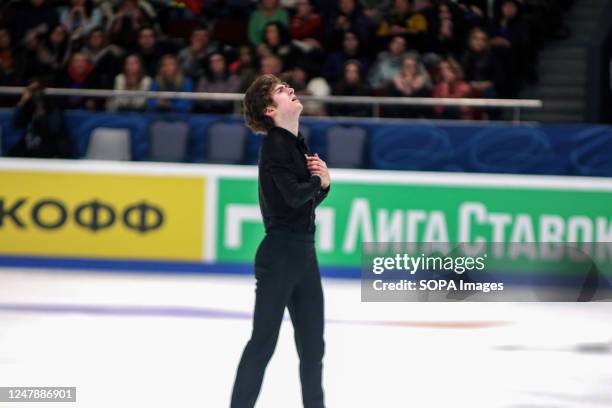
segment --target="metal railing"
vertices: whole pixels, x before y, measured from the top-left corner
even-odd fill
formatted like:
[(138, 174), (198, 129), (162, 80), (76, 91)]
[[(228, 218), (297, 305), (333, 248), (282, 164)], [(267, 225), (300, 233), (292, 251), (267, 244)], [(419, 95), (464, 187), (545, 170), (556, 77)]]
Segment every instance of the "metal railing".
[[(512, 109), (514, 122), (520, 122), (521, 109), (540, 109), (544, 106), (541, 100), (527, 99), (496, 99), (474, 98), (444, 98), (422, 97), (387, 97), (365, 96), (327, 96), (323, 97), (300, 95), (300, 100), (307, 102), (311, 101), (331, 104), (372, 105), (374, 118), (379, 116), (380, 107), (389, 105), (400, 106), (434, 107), (438, 106), (451, 107), (493, 108)], [(96, 89), (43, 88), (44, 95), (57, 96), (79, 96), (97, 98), (124, 97), (138, 97), (172, 99), (185, 99), (207, 101), (228, 101), (235, 102), (235, 110), (239, 110), (244, 94), (238, 93), (171, 92), (163, 91), (144, 91)], [(0, 94), (18, 95), (24, 91), (25, 87), (0, 87)]]

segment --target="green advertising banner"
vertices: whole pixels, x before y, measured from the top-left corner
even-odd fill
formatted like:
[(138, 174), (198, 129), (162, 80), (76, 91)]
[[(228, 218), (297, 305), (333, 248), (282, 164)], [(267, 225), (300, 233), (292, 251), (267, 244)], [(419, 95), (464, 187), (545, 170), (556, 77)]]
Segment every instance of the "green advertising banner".
[[(333, 181), (331, 194), (317, 210), (317, 245), (320, 264), (324, 266), (360, 266), (361, 242), (547, 242), (586, 243), (583, 250), (598, 252), (589, 255), (607, 263), (612, 257), (610, 245), (592, 247), (591, 243), (612, 243), (612, 183), (605, 179), (488, 175), (376, 172), (337, 170), (332, 173)], [(258, 205), (257, 182), (254, 177), (237, 178), (220, 176), (218, 180), (218, 197), (217, 260), (229, 262), (252, 262), (257, 247), (264, 233)]]

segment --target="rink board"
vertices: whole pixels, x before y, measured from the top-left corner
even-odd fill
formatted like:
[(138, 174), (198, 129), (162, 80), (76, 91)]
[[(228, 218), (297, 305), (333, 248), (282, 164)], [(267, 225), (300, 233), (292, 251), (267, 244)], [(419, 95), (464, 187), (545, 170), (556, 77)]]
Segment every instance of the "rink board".
[[(163, 272), (191, 272), (250, 273), (254, 253), (264, 233), (257, 200), (257, 169), (253, 166), (45, 160), (1, 159), (0, 167), (0, 265), (103, 269), (156, 270)], [(557, 242), (612, 242), (612, 180), (601, 178), (452, 173), (406, 172), (332, 169), (333, 186), (329, 196), (317, 210), (317, 247), (322, 272), (327, 275), (357, 277), (362, 242), (380, 241), (423, 242), (437, 241), (470, 242), (550, 241)]]

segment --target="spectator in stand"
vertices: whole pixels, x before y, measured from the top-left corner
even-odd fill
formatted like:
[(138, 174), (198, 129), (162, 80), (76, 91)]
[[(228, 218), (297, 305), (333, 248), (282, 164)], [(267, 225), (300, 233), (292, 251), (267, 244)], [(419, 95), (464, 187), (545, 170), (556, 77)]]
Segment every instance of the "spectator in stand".
[(207, 55), (217, 50), (216, 46), (210, 42), (210, 35), (207, 27), (201, 25), (193, 28), (190, 37), (190, 45), (182, 49), (177, 55), (177, 59), (181, 68), (186, 76), (190, 77), (192, 81), (196, 81), (204, 75)]
[[(193, 84), (191, 80), (183, 75), (175, 56), (170, 54), (165, 54), (161, 59), (159, 72), (151, 86), (150, 91), (157, 91), (184, 92), (192, 92), (193, 88)], [(192, 106), (192, 101), (189, 99), (169, 99), (160, 98), (156, 99), (149, 99), (147, 103), (149, 109), (157, 111), (188, 112)]]
[(290, 87), (294, 89), (294, 93), (297, 95), (310, 95), (307, 89), (308, 78), (306, 72), (300, 67), (296, 67), (296, 68), (286, 72), (283, 76), (283, 79), (287, 82)]
[(91, 0), (71, 0), (71, 7), (64, 8), (60, 15), (60, 21), (71, 35), (76, 34), (84, 35), (89, 32), (95, 27), (101, 26), (103, 17), (101, 12), (98, 8), (94, 8)]
[(409, 0), (394, 0), (392, 8), (384, 15), (378, 27), (376, 34), (379, 38), (386, 42), (389, 40), (390, 36), (399, 35), (404, 35), (408, 33), (408, 22), (411, 15), (411, 6)]
[[(532, 83), (537, 83), (539, 79), (537, 67), (539, 58), (538, 50), (542, 45), (546, 38), (555, 38), (560, 39), (567, 38), (570, 34), (569, 28), (563, 26), (563, 21), (558, 21), (556, 29), (554, 23), (551, 27), (551, 19), (555, 20), (555, 14), (560, 17), (558, 13), (562, 13), (562, 3), (566, 2), (562, 0), (553, 1), (537, 0), (515, 0), (516, 10), (515, 27), (519, 25), (524, 26), (517, 31), (523, 30), (527, 38), (522, 47), (520, 64), (518, 69), (521, 71), (522, 78)], [(497, 0), (494, 9), (499, 16), (505, 12), (504, 8), (507, 8), (505, 2)]]
[(123, 50), (115, 45), (108, 44), (105, 33), (100, 27), (95, 27), (87, 36), (86, 44), (81, 51), (86, 55), (94, 67), (95, 74), (98, 78), (100, 88), (110, 88), (115, 77), (119, 72), (120, 61), (124, 54)]
[(0, 86), (17, 85), (18, 81), (17, 73), (16, 71), (17, 59), (12, 46), (12, 41), (10, 31), (6, 28), (0, 28)]
[[(471, 96), (471, 89), (469, 85), (463, 78), (463, 72), (461, 67), (457, 61), (452, 58), (447, 58), (440, 63), (439, 70), (439, 76), (433, 90), (433, 97), (440, 98), (467, 98)], [(457, 119), (472, 120), (474, 117), (474, 109), (467, 107), (452, 108), (448, 107), (438, 106), (434, 108), (434, 115), (439, 118), (450, 119)]]
[[(0, 28), (0, 86), (15, 86), (19, 85), (18, 57), (12, 46), (12, 40), (10, 32), (7, 28)], [(0, 107), (14, 107), (19, 98), (13, 95), (0, 95)]]
[(373, 29), (376, 30), (382, 22), (383, 18), (393, 6), (393, 0), (359, 0), (363, 7), (364, 14), (368, 17), (373, 24)]
[(271, 22), (266, 25), (264, 32), (264, 42), (258, 46), (258, 53), (263, 56), (264, 55), (274, 54), (281, 58), (284, 68), (289, 70), (291, 70), (301, 56), (299, 51), (291, 42), (286, 27), (279, 23), (275, 22)]
[(326, 44), (329, 49), (339, 49), (342, 45), (340, 42), (343, 37), (343, 33), (347, 31), (353, 31), (358, 35), (359, 39), (362, 44), (369, 44), (374, 30), (374, 24), (363, 12), (363, 8), (361, 4), (355, 0), (338, 0), (338, 7), (335, 13), (332, 14), (326, 25)]
[(291, 19), (289, 32), (292, 39), (292, 43), (300, 52), (301, 58), (297, 63), (304, 68), (309, 76), (319, 75), (327, 56), (324, 47), (324, 34), (321, 16), (315, 12), (312, 4), (312, 0), (298, 0), (296, 4), (296, 13)]
[(418, 12), (423, 12), (427, 14), (431, 11), (433, 11), (432, 9), (434, 5), (438, 3), (438, 0), (412, 0), (413, 11)]
[(264, 38), (264, 31), (267, 24), (273, 22), (277, 22), (287, 27), (289, 23), (289, 15), (286, 10), (279, 6), (278, 0), (260, 0), (260, 6), (251, 14), (248, 25), (248, 33), (249, 41), (256, 47), (262, 43)]
[(488, 0), (453, 0), (453, 3), (457, 4), (463, 15), (464, 21), (465, 19), (467, 29), (471, 29), (475, 27), (486, 27), (488, 16)]
[(113, 18), (110, 30), (113, 43), (128, 49), (134, 49), (139, 41), (139, 34), (142, 27), (148, 25), (148, 20), (146, 15), (139, 7), (137, 0), (123, 0), (120, 4)]
[[(499, 96), (498, 88), (503, 88), (507, 75), (505, 71), (505, 67), (501, 65), (495, 55), (491, 50), (488, 36), (485, 31), (477, 27), (470, 32), (468, 47), (463, 58), (463, 65), (465, 73), (465, 78), (472, 90), (472, 96), (479, 98), (495, 98)], [(488, 109), (487, 114), (488, 118), (495, 120), (501, 118), (501, 111), (498, 109)], [(476, 117), (485, 115), (481, 110), (475, 110)]]
[[(395, 76), (388, 86), (387, 91), (387, 96), (408, 97), (421, 97), (430, 96), (432, 87), (431, 79), (428, 73), (417, 54), (408, 54), (403, 58), (400, 72)], [(414, 117), (424, 115), (422, 109), (408, 106), (390, 106), (384, 110), (386, 115), (397, 117)]]
[(16, 129), (23, 130), (23, 134), (19, 141), (8, 151), (8, 156), (19, 157), (58, 158), (73, 158), (73, 147), (65, 123), (63, 112), (57, 103), (53, 103), (43, 96), (38, 82), (34, 82), (25, 89), (13, 112), (13, 124)]
[(43, 34), (35, 30), (30, 30), (23, 40), (23, 46), (18, 48), (17, 59), (17, 69), (16, 73), (18, 77), (18, 84), (27, 84), (35, 81), (39, 81), (44, 84), (53, 82), (54, 78), (53, 73), (48, 70), (46, 66), (39, 61), (39, 55), (38, 50), (40, 45), (43, 41)]
[(490, 30), (491, 39), (490, 43), (506, 68), (507, 76), (503, 89), (499, 89), (501, 98), (512, 98), (517, 97), (520, 90), (522, 77), (528, 70), (528, 61), (526, 56), (530, 41), (528, 28), (520, 13), (520, 4), (515, 0), (504, 0), (501, 4), (499, 14), (493, 23)]
[(138, 40), (138, 47), (136, 52), (140, 57), (143, 62), (144, 69), (148, 76), (155, 77), (157, 72), (161, 57), (169, 53), (166, 47), (158, 43), (155, 32), (151, 26), (146, 26), (139, 29)]
[(489, 0), (451, 0), (452, 2), (457, 4), (464, 10), (480, 16), (487, 17), (489, 16), (488, 7)]
[(432, 86), (431, 80), (427, 71), (420, 60), (418, 54), (408, 54), (403, 58), (400, 72), (394, 77), (389, 87), (389, 91), (393, 96), (410, 97), (429, 96)]
[(393, 37), (389, 43), (388, 47), (388, 51), (384, 51), (380, 53), (374, 65), (370, 71), (369, 77), (368, 79), (370, 84), (375, 90), (386, 88), (388, 84), (400, 71), (403, 58), (407, 50), (406, 47), (406, 41), (403, 37), (398, 35)]
[(238, 59), (231, 63), (229, 67), (230, 71), (240, 79), (240, 92), (245, 92), (248, 87), (256, 78), (258, 74), (258, 69), (256, 61), (255, 52), (251, 46), (247, 45), (241, 45), (239, 49), (239, 54)]
[[(206, 75), (201, 78), (197, 86), (197, 92), (224, 93), (237, 93), (240, 89), (240, 79), (236, 76), (230, 73), (225, 57), (222, 53), (216, 52), (208, 56)], [(196, 104), (196, 110), (200, 112), (222, 114), (233, 113), (233, 102), (229, 101), (201, 101)]]
[(432, 17), (431, 22), (431, 28), (426, 46), (427, 51), (436, 53), (440, 55), (450, 55), (454, 56), (461, 55), (465, 39), (465, 24), (463, 18), (463, 14), (458, 6), (454, 4), (446, 2), (442, 2), (434, 7), (435, 12)]
[(163, 33), (169, 36), (187, 40), (192, 23), (199, 20), (202, 21), (202, 17), (205, 17), (207, 21), (214, 21), (216, 17), (227, 13), (225, 3), (227, 2), (216, 0), (211, 1), (205, 0), (152, 0), (155, 7), (159, 12), (159, 17), (155, 17), (155, 25), (157, 33)]
[[(73, 89), (95, 89), (99, 88), (96, 76), (93, 71), (94, 66), (88, 60), (87, 56), (82, 52), (74, 52), (71, 57), (69, 65), (60, 78), (58, 82), (59, 87)], [(99, 103), (93, 98), (81, 96), (70, 96), (65, 98), (64, 109), (81, 109), (94, 110), (98, 108)]]
[(47, 1), (43, 0), (30, 0), (28, 4), (24, 5), (16, 14), (13, 32), (13, 38), (18, 39), (24, 38), (32, 29), (38, 33), (47, 33), (51, 28), (56, 26), (59, 22), (57, 12), (54, 6)]
[(412, 3), (412, 7), (407, 22), (407, 31), (404, 35), (407, 40), (412, 46), (416, 50), (423, 53), (426, 52), (426, 44), (432, 30), (432, 22), (434, 18), (435, 9), (431, 0), (414, 0)]
[(496, 83), (502, 82), (505, 76), (504, 73), (491, 52), (489, 39), (487, 34), (482, 28), (473, 28), (469, 36), (468, 48), (463, 57), (463, 66), (465, 73), (465, 78), (471, 88), (474, 97), (496, 98), (497, 93), (495, 87)]
[(59, 24), (51, 28), (45, 40), (38, 46), (38, 62), (42, 64), (54, 78), (61, 74), (66, 67), (72, 51), (73, 45), (72, 41), (69, 37), (65, 28)]
[(283, 69), (282, 60), (277, 56), (273, 54), (261, 57), (260, 64), (260, 75), (268, 75), (266, 74), (274, 75), (278, 77), (282, 75)]
[[(114, 82), (113, 90), (148, 91), (151, 87), (152, 81), (151, 77), (147, 76), (144, 70), (142, 62), (137, 54), (130, 54), (125, 59), (123, 72), (116, 76)], [(146, 110), (146, 97), (114, 96), (107, 101), (107, 110), (112, 111), (142, 111)]]
[(323, 34), (323, 22), (321, 16), (315, 12), (311, 0), (298, 0), (295, 15), (291, 18), (289, 31), (292, 38), (311, 45), (313, 47), (322, 48)]
[(298, 1), (296, 0), (280, 0), (279, 2), (280, 6), (284, 8), (289, 10), (290, 12), (294, 12), (298, 5)]
[(359, 39), (356, 33), (351, 31), (348, 31), (343, 34), (343, 44), (342, 49), (331, 53), (327, 57), (326, 62), (323, 68), (323, 75), (332, 86), (344, 77), (345, 73), (345, 65), (348, 60), (354, 60), (359, 61), (361, 70), (360, 77), (363, 78), (368, 71), (370, 64), (370, 60), (362, 53)]
[[(362, 76), (363, 68), (358, 60), (348, 60), (344, 66), (344, 73), (343, 77), (333, 88), (332, 95), (343, 96), (368, 96), (372, 95), (372, 91), (365, 81), (362, 80)], [(329, 104), (328, 109), (330, 115), (339, 116), (367, 117), (372, 115), (372, 110), (369, 105), (353, 104)]]

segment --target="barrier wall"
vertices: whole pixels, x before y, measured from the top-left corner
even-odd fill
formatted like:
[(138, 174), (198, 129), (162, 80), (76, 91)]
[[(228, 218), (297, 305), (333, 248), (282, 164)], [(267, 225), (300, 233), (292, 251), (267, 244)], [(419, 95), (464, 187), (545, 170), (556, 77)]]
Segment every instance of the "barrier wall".
[[(201, 272), (250, 273), (254, 254), (263, 232), (257, 200), (257, 169), (253, 166), (230, 166), (214, 165), (11, 159), (0, 159), (0, 265)], [(612, 242), (612, 180), (603, 178), (499, 175), (488, 174), (405, 172), (332, 169), (332, 192), (317, 212), (317, 240), (319, 259), (323, 274), (329, 276), (355, 277), (359, 275), (360, 243), (369, 241), (450, 242)], [(612, 250), (605, 257), (612, 259)]]
[[(376, 169), (557, 175), (612, 176), (612, 126), (573, 124), (556, 124), (544, 125), (472, 122), (436, 122), (418, 121), (318, 119), (304, 117), (301, 122), (302, 128), (308, 134), (311, 148), (329, 161), (333, 156), (327, 138), (329, 129), (340, 126), (346, 128), (357, 127), (366, 131), (362, 157), (357, 167)], [(122, 128), (129, 130), (131, 137), (131, 152), (133, 161), (149, 160), (151, 149), (149, 134), (151, 124), (157, 121), (180, 121), (188, 124), (190, 131), (187, 153), (184, 162), (206, 163), (209, 146), (208, 130), (213, 123), (243, 123), (240, 118), (208, 115), (138, 113), (92, 113), (81, 111), (66, 112), (66, 121), (79, 158), (85, 155), (92, 131), (99, 127)], [(2, 140), (2, 152), (6, 155), (22, 134), (12, 126), (12, 111), (0, 111), (0, 132)], [(241, 160), (236, 163), (255, 164), (261, 137), (249, 133)]]

